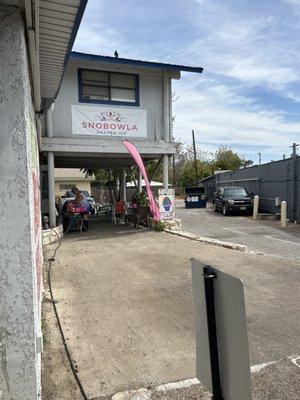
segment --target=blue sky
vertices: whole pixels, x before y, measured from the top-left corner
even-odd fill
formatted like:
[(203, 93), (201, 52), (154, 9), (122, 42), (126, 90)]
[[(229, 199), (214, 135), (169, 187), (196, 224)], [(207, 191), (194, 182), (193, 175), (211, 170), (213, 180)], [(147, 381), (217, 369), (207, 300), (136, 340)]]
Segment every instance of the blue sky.
[(173, 105), (175, 118), (174, 137), (189, 144), (191, 140), (191, 129), (195, 130), (197, 145), (200, 149), (214, 152), (219, 145), (228, 145), (241, 154), (258, 162), (257, 152), (261, 152), (263, 162), (290, 154), (289, 146), (294, 142), (300, 142), (300, 0), (227, 0), (125, 0), (89, 0), (74, 46), (73, 50), (97, 54), (110, 55), (117, 49), (120, 57), (176, 63), (204, 67), (204, 74), (182, 73), (181, 81), (173, 81), (173, 90), (179, 98)]

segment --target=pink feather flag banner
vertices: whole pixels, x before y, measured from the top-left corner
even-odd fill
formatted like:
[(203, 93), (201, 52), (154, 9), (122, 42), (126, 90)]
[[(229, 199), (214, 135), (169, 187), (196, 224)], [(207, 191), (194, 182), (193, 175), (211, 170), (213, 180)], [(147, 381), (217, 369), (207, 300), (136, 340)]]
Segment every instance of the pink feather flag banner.
[(151, 189), (149, 180), (141, 157), (138, 151), (133, 143), (127, 140), (123, 140), (123, 143), (126, 148), (133, 158), (140, 170), (144, 179), (147, 191), (147, 193), (149, 201), (149, 205), (152, 216), (156, 221), (160, 221), (160, 213), (157, 205), (154, 198), (153, 193)]

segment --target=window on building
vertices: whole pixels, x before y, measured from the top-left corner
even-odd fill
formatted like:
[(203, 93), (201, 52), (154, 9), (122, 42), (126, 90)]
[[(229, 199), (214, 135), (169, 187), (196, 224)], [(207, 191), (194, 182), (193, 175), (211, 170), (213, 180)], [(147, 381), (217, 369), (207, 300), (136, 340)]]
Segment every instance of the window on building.
[(118, 104), (139, 105), (139, 84), (138, 75), (109, 72), (99, 71), (94, 70), (80, 69), (79, 72), (79, 97), (81, 102), (101, 103)]

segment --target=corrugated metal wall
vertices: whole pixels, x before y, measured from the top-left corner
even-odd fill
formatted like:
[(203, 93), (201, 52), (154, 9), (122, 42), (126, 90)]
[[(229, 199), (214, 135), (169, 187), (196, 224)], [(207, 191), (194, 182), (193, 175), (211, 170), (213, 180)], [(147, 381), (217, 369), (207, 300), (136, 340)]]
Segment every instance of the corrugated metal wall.
[[(272, 162), (267, 164), (259, 165), (247, 168), (215, 175), (215, 189), (221, 186), (244, 186), (249, 193), (260, 195), (260, 209), (265, 212), (276, 213), (280, 213), (280, 207), (275, 205), (275, 198), (280, 197), (279, 202), (285, 200), (288, 206), (288, 218), (293, 221), (293, 209), (296, 221), (300, 222), (300, 158), (298, 155), (295, 160), (295, 204), (293, 204), (294, 190), (293, 178), (294, 174), (294, 160), (291, 158)], [(205, 187), (211, 180), (203, 183)]]

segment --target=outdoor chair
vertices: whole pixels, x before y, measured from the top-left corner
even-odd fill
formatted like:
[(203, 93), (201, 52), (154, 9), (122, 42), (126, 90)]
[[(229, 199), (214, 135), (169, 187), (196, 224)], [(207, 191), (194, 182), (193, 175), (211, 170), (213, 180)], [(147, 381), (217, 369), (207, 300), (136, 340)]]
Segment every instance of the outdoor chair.
[(64, 230), (64, 234), (71, 230), (79, 230), (81, 234), (84, 231), (88, 231), (88, 220), (84, 218), (91, 212), (85, 209), (85, 207), (79, 206), (74, 205), (71, 201), (67, 205), (67, 217), (65, 214), (64, 218), (64, 222), (63, 226)]
[(117, 219), (124, 220), (126, 223), (125, 205), (126, 204), (122, 201), (118, 201), (113, 205), (112, 210), (112, 222), (116, 223), (117, 221)]

